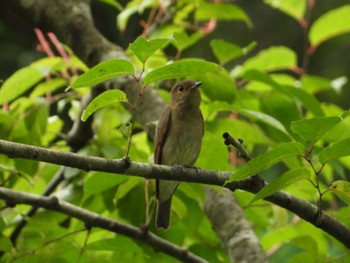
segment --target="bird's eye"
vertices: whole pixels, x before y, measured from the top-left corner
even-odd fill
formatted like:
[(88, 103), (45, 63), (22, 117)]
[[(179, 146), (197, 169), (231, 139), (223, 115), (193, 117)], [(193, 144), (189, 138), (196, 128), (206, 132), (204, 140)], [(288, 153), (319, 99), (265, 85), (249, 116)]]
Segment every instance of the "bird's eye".
[(182, 92), (184, 89), (184, 87), (183, 86), (179, 86), (178, 89), (178, 91)]

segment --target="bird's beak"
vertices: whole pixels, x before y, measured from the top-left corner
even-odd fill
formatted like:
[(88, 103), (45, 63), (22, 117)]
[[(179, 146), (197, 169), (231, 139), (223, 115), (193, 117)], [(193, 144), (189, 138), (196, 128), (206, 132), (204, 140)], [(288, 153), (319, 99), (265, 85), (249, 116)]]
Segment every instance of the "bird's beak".
[(195, 82), (195, 84), (190, 88), (199, 88), (197, 87), (201, 86), (202, 82)]

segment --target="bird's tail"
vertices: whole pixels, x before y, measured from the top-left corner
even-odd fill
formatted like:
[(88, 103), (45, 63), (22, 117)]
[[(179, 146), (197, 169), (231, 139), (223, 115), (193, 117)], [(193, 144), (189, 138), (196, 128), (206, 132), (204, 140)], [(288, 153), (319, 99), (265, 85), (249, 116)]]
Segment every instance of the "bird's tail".
[(172, 200), (171, 196), (170, 199), (169, 199), (164, 202), (160, 203), (158, 199), (158, 201), (157, 205), (156, 220), (156, 227), (159, 228), (168, 229), (169, 225), (171, 208), (171, 198)]

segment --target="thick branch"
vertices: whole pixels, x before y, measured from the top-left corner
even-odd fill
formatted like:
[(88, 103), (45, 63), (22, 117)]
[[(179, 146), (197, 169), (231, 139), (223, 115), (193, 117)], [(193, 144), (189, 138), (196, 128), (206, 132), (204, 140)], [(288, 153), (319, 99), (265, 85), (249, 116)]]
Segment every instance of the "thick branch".
[[(258, 175), (244, 180), (230, 183), (225, 185), (226, 180), (233, 174), (229, 172), (203, 170), (197, 171), (197, 169), (173, 167), (162, 165), (158, 165), (135, 162), (128, 162), (122, 159), (118, 160), (114, 160), (96, 157), (87, 157), (72, 153), (56, 151), (38, 147), (1, 140), (0, 141), (0, 153), (4, 154), (12, 158), (21, 158), (39, 161), (77, 168), (87, 171), (93, 170), (98, 171), (102, 171), (117, 174), (124, 174), (143, 177), (149, 179), (157, 179), (183, 181), (223, 186), (233, 191), (239, 189), (255, 193), (262, 189), (266, 184)], [(323, 212), (318, 219), (317, 214), (318, 208), (305, 200), (296, 197), (283, 191), (279, 191), (265, 199), (284, 208), (296, 214), (303, 219), (320, 228), (338, 240), (350, 249), (350, 229), (343, 224)]]
[(184, 262), (202, 263), (207, 262), (203, 259), (190, 252), (179, 247), (163, 239), (143, 228), (139, 228), (129, 225), (101, 216), (98, 214), (63, 201), (58, 199), (57, 197), (43, 197), (43, 196), (20, 192), (1, 187), (0, 188), (0, 198), (5, 200), (12, 205), (19, 204), (27, 204), (36, 207), (40, 207), (59, 212), (83, 221), (87, 227), (97, 227), (133, 238), (143, 242), (151, 246), (156, 250), (172, 256)]
[(255, 262), (264, 263), (268, 261), (264, 252), (257, 238), (244, 214), (242, 209), (232, 194), (228, 189), (222, 189), (222, 191), (216, 191), (208, 186), (205, 190), (206, 194), (206, 199), (204, 207), (205, 212), (212, 223), (214, 229), (221, 241), (222, 245), (229, 256), (231, 262)]

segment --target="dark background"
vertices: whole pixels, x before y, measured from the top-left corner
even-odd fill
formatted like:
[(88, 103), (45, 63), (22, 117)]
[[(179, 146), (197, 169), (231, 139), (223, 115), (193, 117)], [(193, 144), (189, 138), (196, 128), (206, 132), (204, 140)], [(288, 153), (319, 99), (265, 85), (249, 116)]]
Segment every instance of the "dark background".
[[(243, 22), (219, 22), (215, 31), (200, 41), (193, 47), (185, 51), (183, 56), (194, 57), (204, 57), (209, 60), (216, 61), (210, 49), (209, 42), (214, 38), (220, 38), (234, 43), (243, 46), (255, 40), (258, 45), (251, 55), (271, 46), (283, 45), (292, 49), (297, 53), (299, 66), (301, 66), (304, 52), (303, 47), (303, 33), (302, 29), (296, 20), (265, 4), (260, 0), (240, 0), (234, 2), (244, 9), (253, 22), (254, 27), (250, 29)], [(0, 79), (5, 80), (16, 70), (29, 64), (39, 58), (46, 55), (36, 50), (37, 40), (31, 24), (11, 13), (4, 11), (0, 9)], [(350, 57), (350, 34), (345, 34), (322, 43), (310, 59), (308, 73), (332, 79), (345, 76), (349, 79)], [(92, 10), (96, 25), (99, 29), (108, 39), (125, 48), (142, 32), (139, 22), (140, 18), (137, 14), (132, 17), (125, 32), (119, 33), (116, 27), (116, 17), (118, 10), (100, 1), (93, 1)], [(317, 95), (323, 101), (330, 101), (339, 105), (345, 109), (349, 109), (350, 85), (348, 82), (343, 89), (343, 94), (337, 94), (333, 91), (328, 91)], [(321, 14), (350, 2), (345, 0), (317, 0), (311, 16), (311, 21), (315, 21)], [(238, 60), (228, 65), (229, 69), (236, 64), (244, 60)], [(127, 1), (119, 1), (124, 7)], [(147, 12), (143, 15), (147, 17)]]

